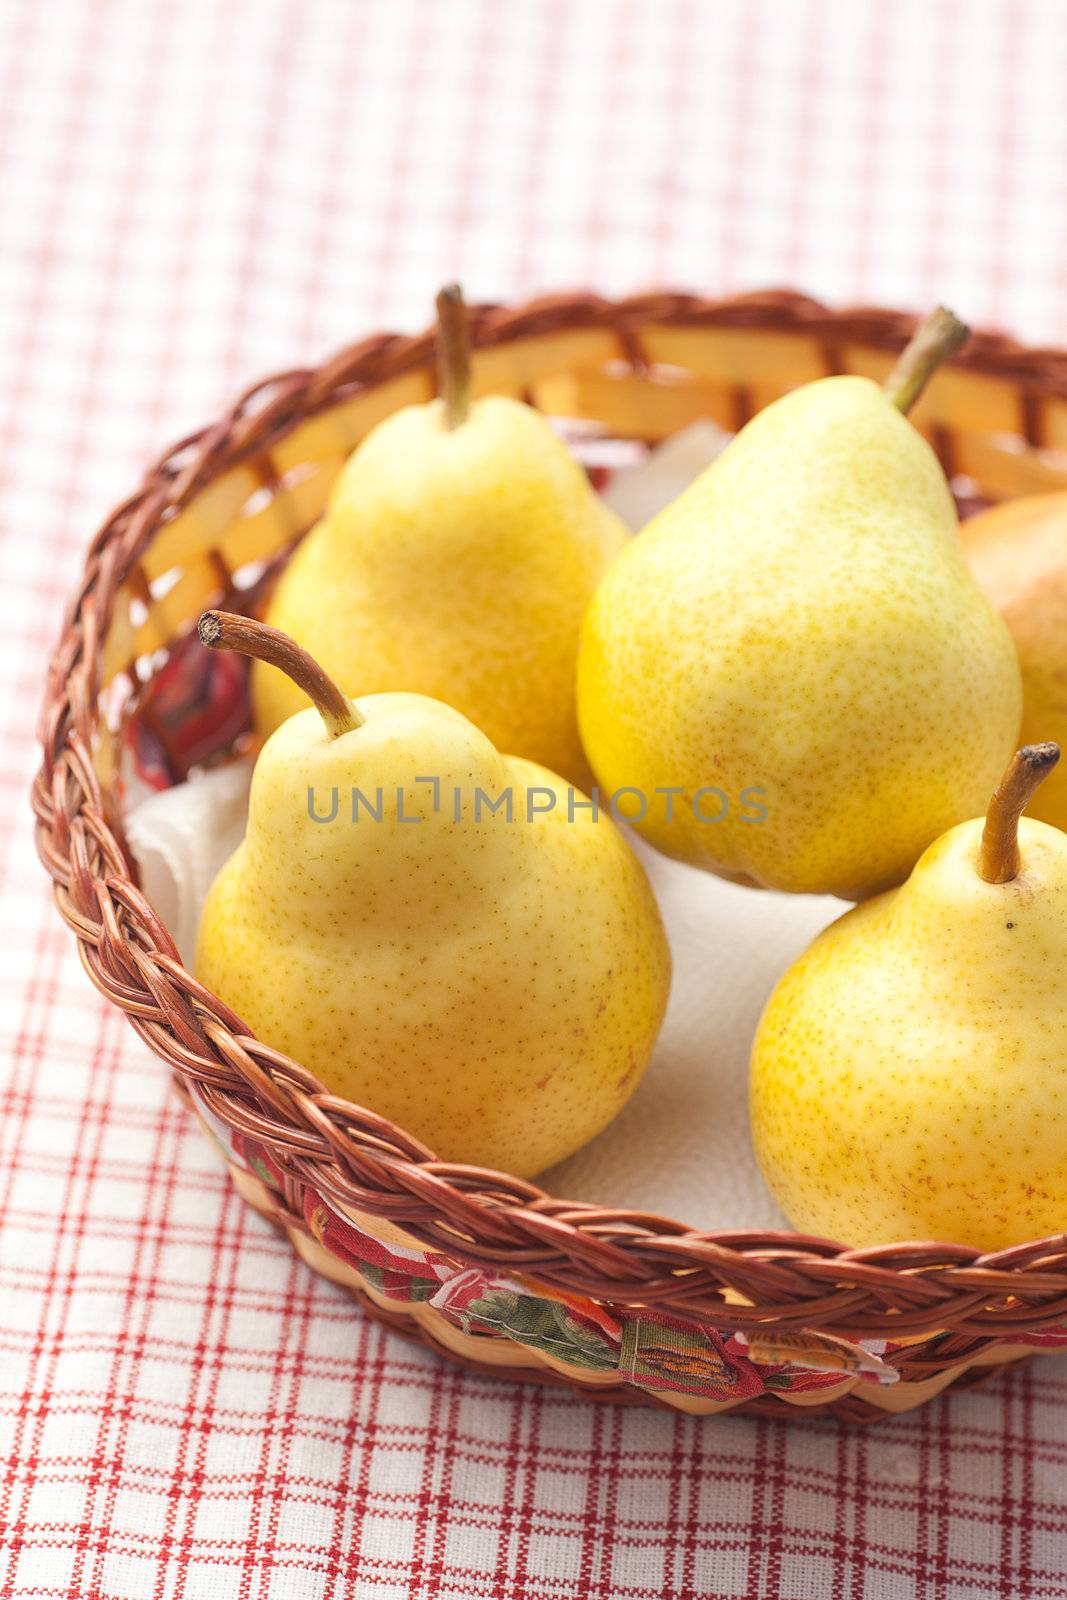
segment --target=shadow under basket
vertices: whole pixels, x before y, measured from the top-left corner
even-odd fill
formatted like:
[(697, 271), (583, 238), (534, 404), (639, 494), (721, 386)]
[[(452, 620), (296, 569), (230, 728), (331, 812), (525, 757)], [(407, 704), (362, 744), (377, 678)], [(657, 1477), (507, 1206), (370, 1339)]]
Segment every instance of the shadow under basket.
[[(243, 1032), (238, 1019), (184, 968), (172, 940), (140, 890), (121, 824), (133, 773), (161, 787), (248, 744), (247, 664), (194, 646), (195, 620), (206, 606), (252, 611), (277, 568), (319, 516), (348, 453), (385, 416), (434, 392), (433, 331), (412, 338), (385, 333), (350, 347), (317, 369), (288, 372), (254, 386), (222, 420), (171, 449), (96, 535), (52, 661), (41, 721), (42, 765), (33, 789), (38, 848), (91, 979), (162, 1059), (226, 1158), (240, 1194), (285, 1231), (305, 1262), (352, 1291), (373, 1317), (468, 1366), (517, 1380), (569, 1385), (594, 1399), (658, 1403), (693, 1413), (831, 1414), (862, 1422), (908, 1408), (1042, 1348), (1067, 1347), (1067, 1239), (1061, 1236), (991, 1256), (961, 1246), (915, 1243), (861, 1251), (790, 1233), (706, 1233), (658, 1216), (565, 1201), (511, 1176), (442, 1163), (398, 1126), (327, 1093), (310, 1072)], [(717, 301), (665, 292), (610, 302), (586, 293), (545, 297), (520, 306), (472, 308), (474, 392), (519, 395), (556, 417), (581, 420), (583, 438), (650, 444), (703, 417), (731, 430), (788, 389), (837, 371), (883, 378), (914, 326), (911, 316), (873, 308), (833, 312), (793, 292), (770, 292)], [(1067, 485), (1067, 352), (1023, 348), (1001, 336), (980, 334), (931, 381), (912, 418), (933, 442), (964, 508)]]

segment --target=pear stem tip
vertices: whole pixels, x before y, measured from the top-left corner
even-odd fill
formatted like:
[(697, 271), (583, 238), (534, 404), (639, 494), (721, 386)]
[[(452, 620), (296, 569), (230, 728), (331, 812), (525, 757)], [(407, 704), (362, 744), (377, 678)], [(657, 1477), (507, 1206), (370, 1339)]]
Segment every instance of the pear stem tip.
[(437, 370), (438, 390), (443, 402), (446, 427), (452, 431), (466, 421), (470, 408), (471, 366), (469, 320), (461, 288), (458, 283), (450, 283), (441, 289), (436, 298), (437, 320)]
[(336, 738), (359, 727), (363, 720), (353, 704), (309, 653), (287, 634), (253, 618), (223, 611), (209, 610), (200, 615), (197, 627), (201, 643), (212, 649), (231, 650), (262, 661), (283, 671), (308, 697), (319, 712), (331, 737)]
[(198, 622), (198, 635), (201, 643), (207, 647), (212, 648), (216, 647), (221, 637), (221, 624), (219, 614), (212, 611), (207, 611), (202, 614)]
[(971, 329), (946, 307), (940, 305), (919, 323), (884, 384), (883, 391), (889, 401), (905, 415), (910, 410), (939, 366), (969, 338)]
[(1058, 744), (1050, 741), (1023, 747), (1018, 753), (1019, 759), (1025, 762), (1027, 766), (1043, 775), (1052, 770), (1060, 759), (1061, 751)]
[(1018, 840), (1018, 824), (1024, 810), (1039, 786), (1060, 760), (1060, 747), (1050, 742), (1023, 746), (1015, 755), (990, 801), (982, 836), (978, 862), (979, 875), (990, 884), (1002, 884), (1014, 880), (1022, 869)]

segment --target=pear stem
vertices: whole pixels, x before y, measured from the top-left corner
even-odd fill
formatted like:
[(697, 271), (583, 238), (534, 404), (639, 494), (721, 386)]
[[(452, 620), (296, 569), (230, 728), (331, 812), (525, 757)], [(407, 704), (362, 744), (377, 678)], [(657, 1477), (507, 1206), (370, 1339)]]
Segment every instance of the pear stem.
[(470, 406), (471, 369), (469, 328), (466, 308), (460, 285), (453, 283), (442, 288), (436, 298), (438, 322), (437, 337), (437, 363), (438, 389), (443, 401), (445, 422), (449, 430), (455, 430), (467, 420)]
[(889, 401), (906, 415), (918, 398), (937, 369), (970, 335), (970, 328), (945, 307), (938, 307), (920, 322), (884, 384), (883, 391)]
[(1028, 803), (1040, 784), (1056, 765), (1060, 756), (1060, 747), (1053, 742), (1026, 746), (1017, 752), (991, 799), (982, 836), (978, 864), (979, 875), (990, 884), (1003, 884), (1016, 878), (1022, 868), (1018, 841), (1018, 822)]
[(332, 739), (361, 727), (363, 719), (354, 706), (312, 656), (287, 634), (255, 619), (226, 612), (210, 610), (201, 615), (198, 625), (199, 640), (209, 648), (235, 651), (262, 661), (283, 671), (308, 697), (319, 712)]

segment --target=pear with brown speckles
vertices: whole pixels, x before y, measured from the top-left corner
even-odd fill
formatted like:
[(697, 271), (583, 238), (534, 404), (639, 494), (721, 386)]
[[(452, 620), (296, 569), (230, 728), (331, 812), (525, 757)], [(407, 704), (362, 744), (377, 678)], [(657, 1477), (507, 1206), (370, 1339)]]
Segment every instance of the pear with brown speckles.
[[(1013, 636), (1022, 669), (1024, 704), (1021, 735), (1024, 740), (1050, 737), (1067, 744), (1067, 494), (1063, 491), (1008, 500), (961, 524), (962, 547), (976, 578), (998, 609)], [(1064, 761), (1035, 797), (1033, 815), (1048, 823), (1067, 829), (1067, 765)]]
[[(404, 407), (383, 420), (361, 441), (336, 480), (325, 515), (297, 549), (271, 598), (266, 620), (296, 638), (343, 687), (353, 692), (410, 691), (444, 700), (469, 718), (502, 750), (537, 761), (587, 789), (591, 780), (577, 730), (575, 672), (581, 622), (596, 585), (628, 537), (626, 528), (594, 491), (585, 472), (540, 412), (508, 395), (472, 396), (463, 302), (454, 286), (439, 295), (441, 397)], [(307, 701), (286, 675), (258, 662), (251, 673), (257, 727), (266, 736)]]
[(904, 885), (852, 910), (824, 931), (781, 980), (763, 1013), (752, 1056), (750, 1107), (755, 1152), (767, 1183), (796, 1228), (859, 1248), (912, 1240), (953, 1242), (993, 1252), (1067, 1230), (1067, 833), (1019, 813), (1060, 754), (1055, 744), (1026, 747), (1018, 753), (982, 819), (961, 824), (929, 847)]
[(637, 787), (647, 799), (638, 830), (663, 852), (720, 874), (774, 888), (859, 899), (901, 882), (934, 837), (978, 812), (1019, 739), (1022, 697), (1018, 662), (1007, 630), (967, 569), (959, 544), (955, 506), (931, 447), (902, 414), (937, 361), (965, 329), (945, 312), (925, 323), (883, 392), (864, 376), (838, 376), (811, 383), (766, 407), (692, 486), (625, 547), (597, 591), (583, 626), (578, 672), (578, 714), (586, 751), (604, 788)]
[(381, 694), (350, 701), (290, 638), (251, 620), (208, 612), (200, 623), (204, 643), (245, 652), (287, 670), (316, 707), (291, 716), (267, 741), (255, 766), (246, 839), (218, 875), (205, 905), (196, 954), (196, 973), (264, 1041), (310, 1068), (332, 1091), (393, 1120), (444, 1158), (530, 1175), (569, 1155), (606, 1125), (635, 1089), (654, 1046), (669, 990), (671, 958), (646, 875), (619, 829), (544, 767), (502, 755), (459, 711), (417, 694)]

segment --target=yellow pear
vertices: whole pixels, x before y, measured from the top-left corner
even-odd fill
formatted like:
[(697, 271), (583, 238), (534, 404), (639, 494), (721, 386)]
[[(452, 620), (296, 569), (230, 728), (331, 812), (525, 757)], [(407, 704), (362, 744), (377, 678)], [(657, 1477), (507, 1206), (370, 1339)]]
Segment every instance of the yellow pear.
[[(1067, 492), (1031, 496), (1004, 503), (962, 523), (961, 532), (965, 553), (977, 580), (999, 610), (1013, 637), (1022, 668), (1023, 702), (1022, 740), (1050, 737), (1067, 745)], [(1035, 817), (1067, 830), (1067, 766), (1060, 766), (1036, 794), (1031, 810)]]
[(623, 807), (645, 838), (667, 854), (730, 877), (780, 889), (860, 898), (902, 881), (933, 837), (979, 810), (1017, 741), (1021, 709), (1019, 668), (1007, 630), (968, 571), (959, 546), (954, 503), (934, 453), (903, 414), (935, 364), (966, 330), (944, 311), (925, 323), (883, 391), (863, 377), (839, 376), (810, 383), (760, 412), (700, 478), (625, 548), (598, 588), (584, 624), (578, 671), (579, 720), (587, 753), (605, 790), (638, 789)]
[(664, 931), (645, 874), (618, 828), (550, 772), (521, 758), (503, 756), (460, 712), (428, 697), (396, 692), (350, 701), (291, 639), (259, 623), (217, 612), (201, 618), (201, 638), (210, 646), (242, 650), (290, 674), (315, 706), (288, 719), (264, 745), (254, 770), (246, 839), (220, 871), (204, 908), (195, 963), (197, 974), (261, 1039), (312, 1069), (332, 1091), (391, 1119), (427, 1143), (440, 1158), (531, 1174), (567, 1156), (603, 1128), (629, 1098), (647, 1064), (665, 1008), (671, 967)]
[(1067, 1077), (1063, 1069), (1067, 1033), (1067, 834), (1020, 814), (1033, 790), (1058, 759), (1058, 746), (1046, 744), (1021, 749), (991, 801), (987, 817), (959, 825), (929, 847), (904, 885), (850, 911), (823, 932), (776, 986), (761, 1020), (752, 1055), (750, 1110), (755, 1153), (770, 1189), (796, 1228), (859, 1248), (912, 1240), (934, 1240), (999, 1251), (1067, 1228)]
[[(574, 711), (574, 674), (581, 620), (597, 583), (628, 535), (543, 416), (520, 401), (496, 395), (470, 402), (465, 312), (457, 288), (439, 296), (441, 398), (395, 412), (364, 438), (339, 477), (324, 517), (295, 552), (269, 604), (266, 621), (296, 638), (346, 690), (419, 692), (452, 704), (478, 726), (500, 750), (537, 761), (581, 784), (589, 782)], [(267, 735), (306, 701), (294, 684), (268, 665), (255, 665), (253, 695), (257, 726)]]

